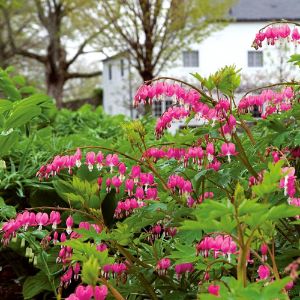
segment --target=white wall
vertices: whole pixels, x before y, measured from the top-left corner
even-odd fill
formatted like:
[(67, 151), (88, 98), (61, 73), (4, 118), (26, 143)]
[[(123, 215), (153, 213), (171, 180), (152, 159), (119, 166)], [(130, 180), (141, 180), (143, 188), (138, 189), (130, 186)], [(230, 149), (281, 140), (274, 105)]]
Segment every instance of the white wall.
[[(104, 96), (103, 101), (104, 111), (109, 114), (114, 115), (119, 114), (123, 114), (129, 117), (131, 117), (130, 109), (131, 99), (134, 94), (135, 90), (131, 87), (131, 83), (128, 59), (126, 58), (115, 57), (115, 58), (104, 61), (103, 68), (103, 88)], [(123, 59), (124, 65), (124, 73), (122, 77), (121, 70), (121, 59)], [(111, 65), (111, 80), (109, 77), (109, 69)]]
[[(174, 63), (175, 67), (164, 71), (161, 75), (184, 78), (190, 81), (193, 81), (193, 77), (188, 74), (191, 73), (197, 72), (202, 76), (206, 77), (215, 72), (226, 65), (236, 65), (237, 69), (242, 69), (241, 74), (245, 76), (253, 76), (258, 73), (267, 74), (271, 73), (275, 81), (277, 76), (276, 72), (279, 65), (278, 52), (277, 48), (273, 46), (268, 46), (265, 42), (263, 47), (258, 51), (263, 51), (264, 63), (264, 67), (248, 67), (248, 51), (254, 51), (255, 49), (251, 47), (254, 38), (259, 29), (266, 25), (268, 23), (250, 22), (240, 22), (230, 24), (221, 30), (213, 33), (200, 44), (191, 45), (190, 50), (199, 50), (199, 68), (182, 67), (182, 57), (178, 57), (178, 61)], [(289, 43), (290, 54), (294, 53), (295, 49), (292, 43)]]

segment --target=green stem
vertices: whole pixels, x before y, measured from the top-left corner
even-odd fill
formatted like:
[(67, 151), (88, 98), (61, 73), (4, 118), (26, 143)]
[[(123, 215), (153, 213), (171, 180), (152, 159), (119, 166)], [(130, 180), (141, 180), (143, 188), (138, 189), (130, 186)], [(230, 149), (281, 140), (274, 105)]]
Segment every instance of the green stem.
[(258, 174), (257, 173), (253, 168), (248, 159), (244, 149), (242, 145), (241, 141), (238, 136), (236, 132), (235, 134), (234, 132), (233, 137), (240, 151), (240, 157), (245, 166), (252, 175), (256, 178), (258, 178)]
[(246, 287), (247, 281), (247, 270), (246, 266), (247, 254), (247, 249), (244, 247), (240, 247), (239, 252), (237, 270), (237, 279), (242, 282), (243, 286)]

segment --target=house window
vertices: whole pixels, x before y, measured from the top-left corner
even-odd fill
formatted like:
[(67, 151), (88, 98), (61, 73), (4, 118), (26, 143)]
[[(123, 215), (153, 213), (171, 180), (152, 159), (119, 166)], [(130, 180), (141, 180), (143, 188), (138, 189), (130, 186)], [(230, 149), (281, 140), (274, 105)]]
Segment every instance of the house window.
[(160, 101), (155, 101), (153, 104), (153, 115), (156, 117), (160, 117), (162, 114), (163, 113), (162, 108), (162, 102)]
[(109, 80), (112, 80), (112, 66), (110, 63), (108, 66), (108, 74)]
[(169, 110), (167, 109), (173, 105), (173, 101), (171, 100), (166, 100), (165, 103), (165, 110)]
[(124, 61), (122, 58), (120, 62), (120, 67), (121, 77), (125, 76), (124, 75)]
[(173, 104), (172, 100), (167, 100), (163, 101), (154, 101), (152, 107), (152, 112), (155, 117), (160, 117), (169, 107), (173, 106)]
[(255, 105), (254, 104), (253, 109), (251, 112), (252, 116), (256, 118), (261, 118), (261, 112), (259, 110), (257, 105)]
[(262, 67), (263, 65), (263, 52), (261, 51), (248, 51), (248, 67)]
[(197, 51), (183, 51), (183, 66), (186, 67), (198, 67), (199, 65), (199, 52)]

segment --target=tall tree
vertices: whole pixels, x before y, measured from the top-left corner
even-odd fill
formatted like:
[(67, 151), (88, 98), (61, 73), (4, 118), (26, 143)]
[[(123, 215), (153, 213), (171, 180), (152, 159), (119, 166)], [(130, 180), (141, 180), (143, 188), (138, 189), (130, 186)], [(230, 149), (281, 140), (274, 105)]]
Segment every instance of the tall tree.
[[(27, 47), (16, 38), (16, 22), (7, 3), (12, 1), (8, 1), (0, 6), (5, 23), (11, 51), (16, 55), (36, 61), (44, 66), (45, 76), (45, 81), (48, 94), (56, 99), (58, 108), (63, 106), (63, 92), (65, 84), (69, 80), (77, 78), (89, 78), (101, 75), (101, 71), (97, 70), (92, 72), (78, 72), (74, 71), (74, 66), (80, 57), (86, 53), (85, 50), (93, 40), (100, 34), (103, 29), (99, 22), (93, 24), (93, 21), (98, 18), (97, 12), (98, 6), (98, 1), (94, 0), (27, 0), (19, 9), (30, 14), (31, 19), (30, 23), (22, 28), (22, 32), (33, 39), (35, 42), (35, 47)], [(69, 52), (70, 47), (77, 49)]]
[(166, 64), (174, 60), (182, 49), (208, 35), (208, 33), (223, 25), (220, 21), (228, 11), (235, 0), (167, 0), (107, 0), (102, 2), (102, 6), (111, 25), (103, 32), (108, 39), (110, 47), (118, 51), (128, 51), (132, 60), (133, 65), (137, 70), (144, 81), (150, 80), (159, 73)]

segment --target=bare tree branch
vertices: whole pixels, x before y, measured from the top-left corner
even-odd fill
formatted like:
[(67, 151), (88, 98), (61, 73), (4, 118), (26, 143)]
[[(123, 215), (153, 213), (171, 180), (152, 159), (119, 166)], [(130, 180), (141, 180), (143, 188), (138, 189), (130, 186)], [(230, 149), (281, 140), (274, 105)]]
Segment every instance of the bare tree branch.
[(102, 75), (102, 71), (94, 71), (96, 72), (86, 73), (75, 72), (73, 73), (67, 73), (65, 79), (66, 77), (66, 80), (77, 78), (91, 78), (93, 77)]
[(68, 67), (74, 63), (81, 54), (84, 54), (84, 48), (95, 38), (100, 34), (100, 31), (98, 31), (96, 32), (84, 40), (80, 46), (79, 45), (78, 49), (75, 54), (67, 63), (67, 67)]

